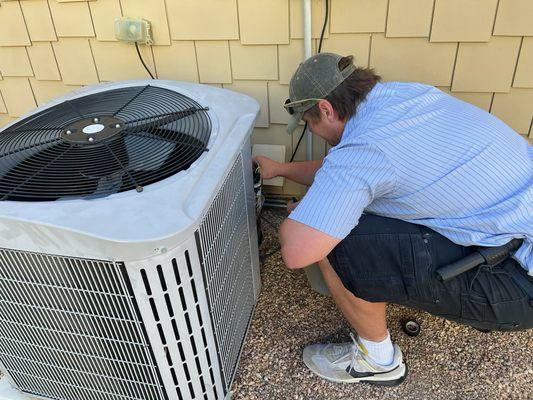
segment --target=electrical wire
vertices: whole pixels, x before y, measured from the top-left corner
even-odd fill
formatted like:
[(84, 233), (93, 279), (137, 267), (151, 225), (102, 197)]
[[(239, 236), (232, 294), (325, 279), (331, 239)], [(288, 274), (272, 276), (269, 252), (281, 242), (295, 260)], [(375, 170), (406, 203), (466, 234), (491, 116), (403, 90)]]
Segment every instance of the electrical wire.
[(325, 32), (326, 27), (329, 14), (329, 0), (326, 0), (326, 8), (325, 17), (322, 29), (319, 43), (318, 52), (316, 53), (321, 53), (322, 43), (323, 45), (323, 39)]
[[(269, 252), (265, 254), (260, 254), (260, 259), (261, 263), (263, 263), (271, 256), (275, 254), (279, 251), (280, 251), (281, 247), (278, 243), (275, 248)], [(277, 227), (276, 224), (264, 216), (264, 214), (260, 215), (261, 220), (262, 220), (268, 224), (274, 231), (275, 232), (277, 231)]]
[[(329, 16), (329, 0), (326, 0), (326, 9), (324, 21), (321, 32), (317, 54), (321, 53), (322, 45), (328, 18)], [(304, 128), (301, 134), (296, 146), (290, 159), (290, 163), (291, 162), (293, 161), (304, 135), (307, 130), (307, 121), (304, 126)]]
[(149, 69), (144, 61), (140, 52), (140, 50), (137, 42), (135, 42), (135, 45), (138, 56), (141, 62), (145, 69), (148, 73), (152, 79), (155, 79), (153, 75)]

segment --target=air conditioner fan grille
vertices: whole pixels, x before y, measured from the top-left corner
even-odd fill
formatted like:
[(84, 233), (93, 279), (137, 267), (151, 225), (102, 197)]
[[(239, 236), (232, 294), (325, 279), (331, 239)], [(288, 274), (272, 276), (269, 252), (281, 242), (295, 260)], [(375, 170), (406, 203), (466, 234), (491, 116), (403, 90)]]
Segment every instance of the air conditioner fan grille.
[(190, 98), (171, 90), (148, 85), (122, 88), (100, 92), (64, 102), (24, 119), (0, 133), (0, 200), (25, 201), (50, 201), (62, 199), (99, 197), (135, 189), (140, 192), (144, 186), (160, 181), (186, 169), (206, 151), (211, 132), (211, 122), (206, 109)]

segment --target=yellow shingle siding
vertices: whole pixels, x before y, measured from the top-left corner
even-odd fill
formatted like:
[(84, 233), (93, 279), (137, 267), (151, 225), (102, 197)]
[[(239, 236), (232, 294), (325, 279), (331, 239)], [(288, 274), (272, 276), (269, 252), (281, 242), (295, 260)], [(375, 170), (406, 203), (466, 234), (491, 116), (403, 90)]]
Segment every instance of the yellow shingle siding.
[(387, 20), (386, 33), (386, 37), (429, 37), (434, 6), (434, 0), (389, 0)]
[(42, 80), (59, 81), (61, 78), (52, 46), (50, 42), (34, 42), (32, 46), (28, 46), (27, 49), (31, 64), (33, 68), (33, 74), (37, 80)]
[(20, 2), (22, 9), (23, 15), (31, 42), (34, 43), (40, 41), (53, 41), (57, 40), (56, 34), (49, 7), (47, 0), (25, 0)]
[(484, 42), (490, 39), (496, 11), (498, 0), (435, 0), (435, 7), (433, 15), (433, 20), (430, 39), (433, 42), (451, 42), (455, 41), (470, 42)]
[[(12, 0), (0, 2), (0, 126), (54, 97), (80, 86), (101, 81), (148, 77), (132, 45), (115, 41), (113, 27), (116, 16), (143, 17), (151, 22), (154, 38), (153, 47), (141, 46), (141, 52), (151, 71), (159, 78), (199, 82), (242, 92), (254, 97), (261, 104), (261, 111), (252, 140), (256, 143), (287, 145), (287, 158), (291, 155), (299, 135), (287, 136), (284, 125), (288, 118), (281, 104), (288, 96), (288, 82), (303, 56), (303, 0)], [(419, 81), (435, 85), (457, 97), (493, 113), (524, 135), (533, 136), (533, 0), (331, 0), (323, 50), (354, 55), (357, 65), (373, 67), (386, 80)], [(325, 0), (312, 0), (312, 48), (316, 51), (325, 12)], [(326, 153), (326, 143), (316, 140), (313, 147), (313, 156), (318, 159)], [(285, 181), (284, 193), (298, 193), (304, 188)], [(296, 157), (301, 160), (305, 152), (305, 139)]]

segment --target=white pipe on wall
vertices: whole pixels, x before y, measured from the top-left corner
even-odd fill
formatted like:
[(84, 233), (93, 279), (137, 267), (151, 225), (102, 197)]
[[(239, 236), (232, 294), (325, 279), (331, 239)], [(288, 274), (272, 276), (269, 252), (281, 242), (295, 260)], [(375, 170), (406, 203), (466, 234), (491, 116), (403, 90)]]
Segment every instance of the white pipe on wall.
[[(312, 56), (311, 33), (311, 0), (303, 0), (303, 14), (304, 46), (304, 60)], [(306, 138), (306, 160), (312, 160), (313, 156), (313, 152), (312, 133), (307, 129)]]
[(304, 33), (303, 31), (304, 41), (304, 58), (306, 59), (312, 56), (311, 35), (311, 0), (303, 0), (303, 27)]

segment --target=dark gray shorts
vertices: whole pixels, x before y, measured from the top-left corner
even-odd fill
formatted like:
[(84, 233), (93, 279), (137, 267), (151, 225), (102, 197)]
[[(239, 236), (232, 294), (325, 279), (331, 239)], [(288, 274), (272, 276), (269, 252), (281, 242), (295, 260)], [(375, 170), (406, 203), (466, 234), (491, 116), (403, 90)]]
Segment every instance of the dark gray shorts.
[(515, 330), (533, 328), (533, 301), (517, 282), (516, 278), (522, 279), (520, 283), (533, 286), (533, 280), (517, 262), (510, 258), (495, 267), (478, 267), (443, 283), (436, 278), (435, 272), (437, 268), (458, 260), (473, 252), (470, 248), (457, 245), (431, 229), (399, 220), (366, 214), (361, 217), (358, 225), (330, 254), (328, 258), (346, 288), (358, 297), (371, 302), (389, 302), (423, 310), (432, 314), (481, 329), (494, 330)]

